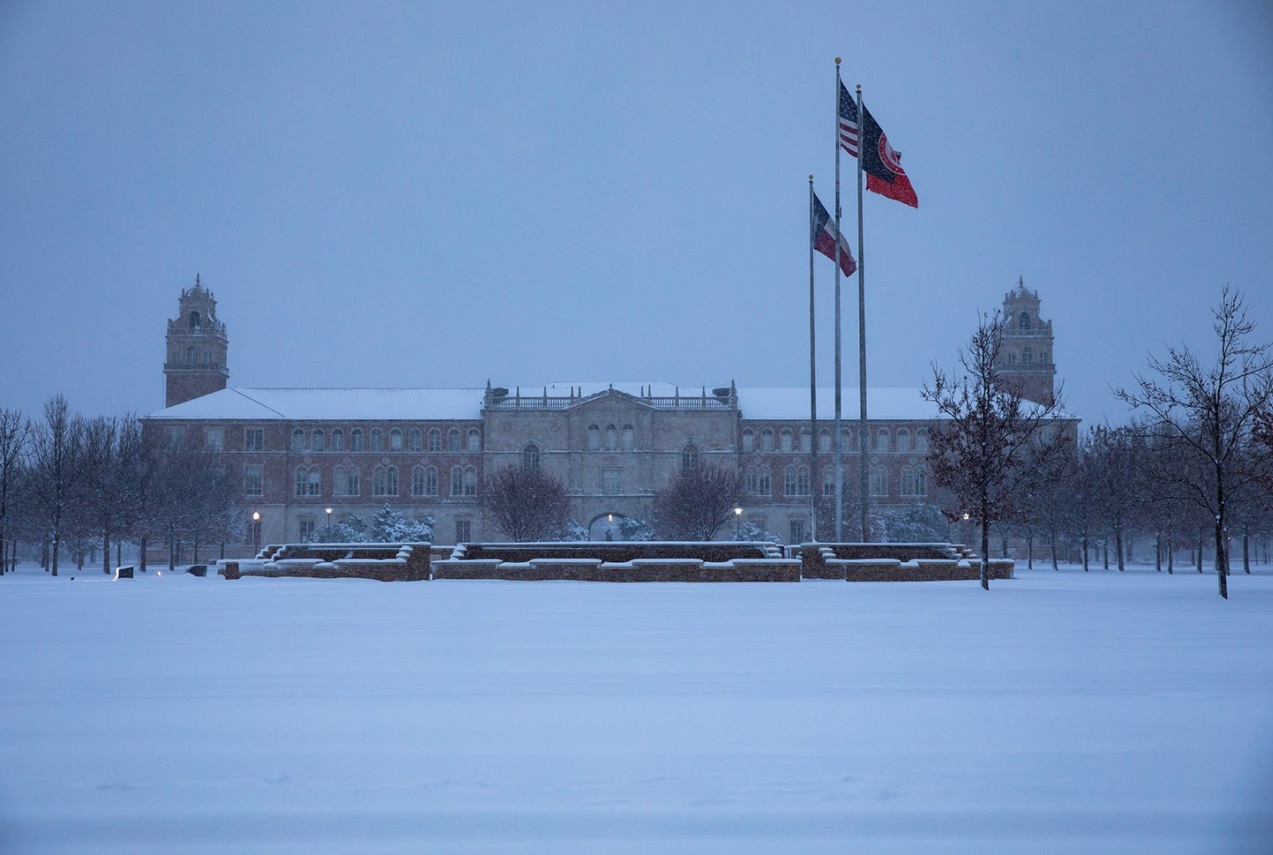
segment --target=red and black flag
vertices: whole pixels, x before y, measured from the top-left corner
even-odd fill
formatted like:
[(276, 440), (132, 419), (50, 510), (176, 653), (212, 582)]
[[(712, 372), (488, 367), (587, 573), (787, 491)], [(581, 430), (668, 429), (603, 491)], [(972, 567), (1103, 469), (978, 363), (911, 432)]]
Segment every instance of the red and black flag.
[(861, 150), (861, 166), (867, 177), (866, 186), (868, 190), (918, 208), (917, 196), (910, 181), (900, 163), (901, 153), (892, 148), (885, 133), (863, 104), (860, 123), (856, 103), (842, 83), (840, 87), (839, 109), (840, 146), (856, 158)]
[[(811, 239), (816, 250), (834, 261), (836, 257), (836, 226), (825, 207), (814, 193), (811, 229)], [(845, 277), (851, 276), (857, 269), (857, 264), (844, 237), (839, 234), (840, 268)]]

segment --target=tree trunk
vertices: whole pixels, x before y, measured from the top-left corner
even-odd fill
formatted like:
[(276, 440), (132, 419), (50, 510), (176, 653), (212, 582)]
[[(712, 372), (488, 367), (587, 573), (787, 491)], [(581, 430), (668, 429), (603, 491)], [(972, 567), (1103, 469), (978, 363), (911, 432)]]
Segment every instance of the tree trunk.
[(1027, 560), (1027, 568), (1033, 570), (1033, 531), (1027, 534), (1027, 551), (1028, 555)]
[(1249, 525), (1244, 525), (1243, 530), (1243, 565), (1245, 574), (1251, 575), (1249, 544)]
[(109, 531), (104, 531), (102, 537), (103, 550), (102, 561), (102, 569), (104, 574), (110, 574), (110, 536)]
[(1089, 542), (1085, 533), (1082, 539), (1082, 562), (1084, 573), (1089, 572)]
[(147, 538), (144, 533), (139, 539), (139, 566), (140, 572), (144, 574), (147, 568), (146, 558), (147, 548)]
[(1124, 556), (1124, 548), (1122, 536), (1122, 530), (1118, 529), (1115, 533), (1115, 538), (1116, 560), (1118, 569), (1120, 573), (1125, 571)]
[(989, 588), (988, 570), (989, 540), (989, 523), (983, 514), (981, 525), (981, 553), (982, 557), (980, 571), (980, 584), (983, 589), (988, 590)]

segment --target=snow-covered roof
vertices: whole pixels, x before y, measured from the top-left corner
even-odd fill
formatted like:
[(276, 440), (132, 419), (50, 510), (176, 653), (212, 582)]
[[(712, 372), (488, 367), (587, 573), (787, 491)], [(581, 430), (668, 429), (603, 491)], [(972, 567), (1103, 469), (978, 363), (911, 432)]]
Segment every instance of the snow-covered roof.
[[(480, 418), (485, 388), (239, 388), (231, 387), (149, 414), (150, 419), (271, 420), (403, 420), (448, 420)], [(693, 398), (704, 394), (704, 388), (663, 383), (560, 382), (507, 388), (528, 398), (546, 394), (550, 397), (586, 397), (612, 389), (638, 397)], [(740, 410), (744, 419), (769, 420), (803, 420), (809, 417), (810, 404), (808, 387), (741, 387), (737, 389)], [(912, 420), (937, 418), (936, 406), (923, 400), (916, 388), (873, 388), (868, 390), (868, 416), (873, 420)], [(828, 387), (817, 390), (818, 418), (834, 418), (834, 391)], [(858, 413), (858, 389), (842, 389), (842, 419), (855, 420)], [(705, 393), (711, 397), (713, 388), (707, 388)]]
[(294, 420), (396, 420), (479, 419), (484, 393), (484, 388), (227, 388), (150, 414), (151, 419)]

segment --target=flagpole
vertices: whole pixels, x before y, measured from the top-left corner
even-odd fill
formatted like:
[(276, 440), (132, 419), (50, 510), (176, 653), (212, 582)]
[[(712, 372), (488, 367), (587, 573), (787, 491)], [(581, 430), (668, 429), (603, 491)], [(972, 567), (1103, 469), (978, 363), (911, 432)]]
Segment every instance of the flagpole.
[(842, 519), (842, 502), (843, 474), (841, 428), (842, 397), (841, 350), (840, 224), (841, 214), (839, 110), (839, 102), (841, 83), (840, 71), (841, 57), (835, 57), (836, 79), (835, 102), (836, 106), (835, 167), (835, 259), (835, 290), (834, 299), (835, 307), (834, 428), (835, 521), (834, 529), (836, 542), (843, 542)]
[[(865, 298), (864, 273), (865, 267), (863, 213), (863, 166), (864, 154), (862, 147), (865, 140), (863, 131), (859, 130), (857, 169), (858, 237), (858, 254), (857, 261), (859, 308), (859, 386), (860, 406), (858, 440), (860, 463), (860, 497), (862, 542), (870, 542), (870, 535), (868, 505), (869, 481), (868, 452), (869, 442), (867, 420), (867, 384)], [(859, 128), (865, 127), (861, 88), (859, 83), (856, 88)]]
[(813, 180), (814, 176), (810, 173), (809, 178), (809, 318), (810, 340), (810, 403), (811, 459), (810, 538), (811, 542), (817, 542), (817, 521), (816, 500), (817, 492), (812, 485), (817, 482), (817, 433), (816, 378), (815, 313), (814, 260), (814, 197)]

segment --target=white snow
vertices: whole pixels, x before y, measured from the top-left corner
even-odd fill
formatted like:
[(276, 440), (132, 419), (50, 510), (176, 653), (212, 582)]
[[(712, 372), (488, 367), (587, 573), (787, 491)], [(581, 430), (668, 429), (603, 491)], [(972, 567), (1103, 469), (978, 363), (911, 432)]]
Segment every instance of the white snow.
[(131, 581), (65, 568), (57, 579), (25, 565), (0, 579), (0, 853), (35, 853), (1155, 853), (1268, 852), (1273, 829), (1273, 573), (1231, 576), (1229, 602), (1218, 598), (1213, 574), (1029, 570), (984, 592), (974, 583), (636, 584), (244, 579), (238, 581), (151, 572)]

